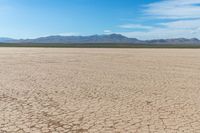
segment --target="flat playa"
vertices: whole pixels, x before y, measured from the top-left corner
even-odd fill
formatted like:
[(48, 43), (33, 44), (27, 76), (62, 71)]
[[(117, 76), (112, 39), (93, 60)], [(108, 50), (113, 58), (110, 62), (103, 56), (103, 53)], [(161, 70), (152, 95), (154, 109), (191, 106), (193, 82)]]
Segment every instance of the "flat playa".
[(200, 50), (196, 49), (80, 49), (26, 48), (0, 48), (0, 133), (47, 133), (51, 132), (58, 133), (80, 133), (84, 132), (103, 133), (200, 133)]

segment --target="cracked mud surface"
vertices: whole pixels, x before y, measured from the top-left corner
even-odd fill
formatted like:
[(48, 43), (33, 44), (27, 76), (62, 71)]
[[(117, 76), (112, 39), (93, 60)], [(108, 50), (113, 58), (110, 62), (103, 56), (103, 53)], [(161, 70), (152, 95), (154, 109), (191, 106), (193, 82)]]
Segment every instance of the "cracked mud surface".
[(45, 49), (41, 48), (0, 48), (0, 133), (77, 133), (91, 132), (92, 133), (184, 133), (200, 133), (200, 50), (184, 49), (87, 49), (53, 49), (49, 48)]

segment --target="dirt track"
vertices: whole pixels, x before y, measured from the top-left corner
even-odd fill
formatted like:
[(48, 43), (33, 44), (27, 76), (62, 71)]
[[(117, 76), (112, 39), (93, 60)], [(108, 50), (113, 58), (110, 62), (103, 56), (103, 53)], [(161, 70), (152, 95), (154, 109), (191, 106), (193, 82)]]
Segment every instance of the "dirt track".
[(0, 133), (8, 132), (19, 133), (23, 132), (40, 133), (47, 133), (51, 132), (58, 133), (72, 132), (77, 133), (87, 132), (102, 133), (174, 133), (200, 133), (200, 50), (184, 49), (87, 49), (69, 49), (7, 48), (0, 48)]

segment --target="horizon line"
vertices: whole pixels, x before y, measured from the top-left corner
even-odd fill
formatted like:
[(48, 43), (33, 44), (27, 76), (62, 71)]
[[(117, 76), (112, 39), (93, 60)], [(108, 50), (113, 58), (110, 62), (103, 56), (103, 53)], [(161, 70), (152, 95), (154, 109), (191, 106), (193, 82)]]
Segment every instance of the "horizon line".
[(139, 39), (135, 37), (129, 37), (125, 35), (118, 33), (112, 33), (108, 34), (98, 34), (82, 35), (63, 35), (55, 34), (43, 36), (26, 38), (18, 38), (8, 37), (0, 36), (1, 39), (5, 39), (20, 40), (32, 40), (42, 38), (53, 37), (57, 37), (55, 36), (60, 37), (84, 37), (99, 36), (103, 36), (116, 35), (120, 35), (127, 38), (131, 39), (135, 39), (143, 41), (154, 40), (161, 40), (176, 39), (195, 39), (200, 40), (200, 38), (194, 37), (191, 38), (183, 37), (167, 38), (163, 38), (151, 39), (146, 39), (142, 40), (144, 39)]

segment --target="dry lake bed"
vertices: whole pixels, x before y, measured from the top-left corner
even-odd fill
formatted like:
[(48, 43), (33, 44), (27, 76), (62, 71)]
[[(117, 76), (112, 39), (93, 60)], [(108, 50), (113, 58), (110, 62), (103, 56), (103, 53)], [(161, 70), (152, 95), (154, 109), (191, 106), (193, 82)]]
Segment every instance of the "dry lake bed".
[(0, 48), (0, 133), (81, 133), (85, 132), (98, 133), (200, 133), (200, 49), (92, 49), (50, 48)]

